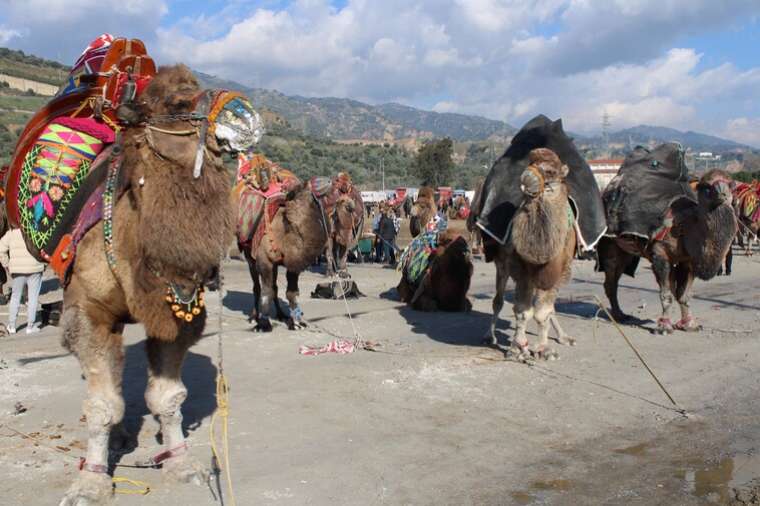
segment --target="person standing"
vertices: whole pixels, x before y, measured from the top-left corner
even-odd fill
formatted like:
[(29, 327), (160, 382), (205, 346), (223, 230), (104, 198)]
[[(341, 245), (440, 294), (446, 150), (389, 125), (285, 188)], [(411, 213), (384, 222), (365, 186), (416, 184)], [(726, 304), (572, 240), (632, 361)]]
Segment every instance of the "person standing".
[(42, 275), (45, 265), (34, 258), (28, 250), (20, 229), (10, 229), (0, 240), (0, 263), (9, 270), (12, 280), (12, 292), (9, 309), (9, 317), (7, 329), (10, 334), (16, 333), (16, 321), (23, 291), (26, 284), (28, 290), (27, 301), (27, 321), (26, 334), (38, 333), (40, 328), (35, 325), (38, 300), (42, 282)]
[(384, 261), (389, 263), (391, 265), (395, 265), (395, 242), (397, 231), (395, 221), (395, 214), (392, 208), (389, 207), (386, 212), (382, 215), (379, 225), (379, 235), (383, 244), (383, 249)]

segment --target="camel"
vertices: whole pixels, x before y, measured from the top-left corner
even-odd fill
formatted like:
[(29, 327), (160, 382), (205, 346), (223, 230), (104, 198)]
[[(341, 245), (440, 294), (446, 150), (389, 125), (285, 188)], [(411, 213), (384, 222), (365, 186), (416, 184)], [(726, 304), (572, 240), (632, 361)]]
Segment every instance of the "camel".
[[(122, 331), (125, 323), (138, 322), (145, 326), (148, 363), (148, 381), (145, 397), (149, 410), (160, 422), (165, 451), (157, 456), (167, 477), (206, 484), (208, 474), (204, 467), (192, 457), (183, 433), (181, 407), (188, 393), (181, 379), (182, 364), (189, 347), (201, 338), (206, 320), (202, 285), (215, 275), (233, 232), (233, 216), (228, 197), (232, 183), (220, 157), (225, 148), (218, 130), (202, 139), (205, 150), (201, 173), (193, 177), (200, 135), (174, 135), (170, 132), (197, 128), (198, 122), (187, 118), (194, 108), (194, 101), (203, 91), (187, 66), (162, 67), (135, 102), (121, 106), (123, 116), (132, 118), (123, 131), (123, 160), (119, 172), (127, 187), (102, 220), (86, 233), (79, 244), (70, 279), (64, 293), (63, 345), (77, 356), (88, 385), (88, 395), (83, 405), (89, 435), (86, 459), (60, 504), (64, 506), (102, 504), (110, 499), (113, 486), (109, 471), (109, 436), (124, 416), (125, 406), (121, 388), (124, 359)], [(150, 121), (161, 126), (153, 130)]]
[[(661, 237), (650, 240), (630, 235), (606, 237), (599, 243), (598, 250), (600, 264), (605, 274), (604, 289), (612, 307), (612, 315), (616, 320), (624, 322), (632, 319), (621, 310), (617, 295), (619, 279), (623, 273), (632, 274), (640, 256), (650, 261), (659, 288), (662, 312), (657, 321), (657, 332), (664, 334), (677, 330), (696, 331), (700, 328), (689, 309), (694, 276), (707, 281), (716, 275), (729, 249), (737, 231), (737, 221), (732, 206), (731, 177), (721, 170), (712, 170), (702, 176), (697, 187), (697, 203), (684, 197), (670, 205), (674, 223)], [(668, 316), (674, 297), (680, 306), (681, 319), (673, 325)]]
[[(520, 360), (535, 357), (551, 359), (557, 357), (557, 353), (548, 347), (549, 324), (554, 326), (559, 344), (574, 344), (575, 340), (566, 334), (554, 315), (554, 305), (559, 287), (569, 281), (571, 273), (571, 265), (576, 246), (576, 234), (573, 223), (574, 217), (569, 201), (569, 191), (564, 181), (569, 170), (552, 150), (545, 148), (538, 148), (530, 151), (528, 155), (529, 164), (520, 177), (523, 200), (512, 219), (510, 239), (505, 246), (493, 244), (497, 274), (496, 283), (496, 294), (493, 300), (493, 316), (487, 339), (493, 347), (497, 345), (495, 329), (503, 305), (506, 284), (510, 276), (516, 281), (514, 308), (516, 320), (516, 332), (509, 350)], [(534, 346), (529, 347), (526, 331), (528, 320), (532, 317), (537, 321), (539, 342)]]
[[(421, 278), (415, 282), (410, 280), (408, 264), (404, 266), (401, 279), (397, 287), (400, 298), (415, 309), (423, 311), (469, 311), (472, 306), (466, 295), (469, 288), (473, 270), (468, 243), (464, 237), (452, 231), (448, 230), (439, 233), (436, 239), (436, 247), (427, 260), (424, 274), (420, 273)], [(406, 261), (402, 256), (402, 264)], [(424, 240), (421, 236), (418, 240)]]
[[(306, 326), (298, 300), (299, 292), (298, 281), (300, 273), (314, 263), (324, 250), (327, 242), (326, 216), (308, 184), (300, 184), (288, 193), (283, 206), (279, 208), (266, 226), (263, 237), (254, 252), (252, 243), (248, 243), (242, 250), (247, 261), (254, 286), (254, 304), (250, 320), (256, 323), (254, 331), (267, 332), (273, 330), (269, 319), (273, 302), (278, 320), (287, 321), (288, 329), (293, 330)], [(278, 298), (277, 271), (279, 266), (285, 267), (287, 283), (286, 294), (289, 305), (290, 312), (287, 316), (282, 309)]]
[(435, 216), (437, 212), (437, 208), (434, 197), (434, 190), (430, 187), (421, 187), (418, 193), (417, 199), (414, 203), (411, 210), (410, 226), (410, 230), (412, 237), (417, 237), (420, 233), (425, 231), (428, 224)]

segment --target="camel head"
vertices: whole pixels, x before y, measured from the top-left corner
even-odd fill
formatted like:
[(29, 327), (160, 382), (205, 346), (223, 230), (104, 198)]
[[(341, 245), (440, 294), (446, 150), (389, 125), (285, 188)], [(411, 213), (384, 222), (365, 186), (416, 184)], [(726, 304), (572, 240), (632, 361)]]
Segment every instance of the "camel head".
[(222, 152), (249, 148), (257, 141), (261, 131), (258, 116), (242, 96), (218, 90), (203, 90), (190, 70), (182, 65), (162, 67), (136, 101), (121, 105), (118, 114), (129, 122), (124, 134), (124, 156), (122, 170), (128, 181), (128, 195), (132, 208), (137, 214), (141, 255), (159, 271), (174, 270), (201, 274), (217, 264), (233, 232), (232, 206), (229, 200), (231, 181), (222, 161)]
[(715, 169), (704, 174), (697, 184), (697, 197), (701, 208), (709, 212), (721, 205), (725, 204), (732, 207), (733, 197), (732, 186), (735, 184), (732, 178), (725, 172), (721, 170)]
[(352, 242), (355, 226), (357, 225), (355, 217), (356, 207), (356, 201), (349, 195), (343, 195), (337, 200), (333, 219), (334, 230), (336, 242), (344, 246), (349, 246)]
[(558, 156), (551, 150), (547, 148), (537, 148), (529, 152), (529, 165), (522, 174), (520, 179), (521, 185), (521, 189), (525, 196), (531, 199), (542, 196), (547, 188), (551, 189), (556, 185), (563, 182), (568, 173), (568, 167), (562, 163)]
[(416, 236), (423, 231), (428, 223), (433, 217), (437, 211), (437, 207), (435, 203), (433, 189), (429, 187), (421, 187), (418, 193), (417, 199), (412, 206), (410, 214), (410, 229), (412, 236)]

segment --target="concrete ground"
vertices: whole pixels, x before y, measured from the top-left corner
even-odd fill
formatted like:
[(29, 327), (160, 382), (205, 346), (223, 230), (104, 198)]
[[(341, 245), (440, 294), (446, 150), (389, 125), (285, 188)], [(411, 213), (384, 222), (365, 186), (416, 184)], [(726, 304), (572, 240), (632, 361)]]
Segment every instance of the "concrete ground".
[[(354, 324), (365, 340), (377, 343), (376, 352), (360, 351), (347, 355), (301, 356), (299, 345), (324, 345), (336, 336), (353, 336), (343, 301), (310, 299), (309, 294), (322, 275), (308, 272), (301, 279), (303, 307), (311, 328), (292, 332), (279, 324), (271, 334), (254, 334), (245, 318), (252, 302), (246, 264), (236, 259), (226, 263), (223, 328), (225, 372), (231, 387), (230, 428), (231, 470), (237, 504), (330, 505), (413, 504), (459, 505), (728, 504), (732, 490), (760, 475), (758, 404), (759, 363), (760, 258), (735, 257), (733, 277), (696, 283), (694, 309), (705, 328), (700, 332), (660, 336), (649, 333), (660, 307), (650, 268), (641, 268), (636, 279), (626, 278), (620, 295), (625, 309), (650, 322), (623, 329), (688, 417), (678, 414), (614, 327), (598, 314), (593, 295), (603, 298), (602, 279), (590, 262), (575, 262), (573, 282), (560, 291), (559, 320), (579, 342), (574, 348), (559, 347), (560, 360), (531, 366), (504, 360), (502, 353), (479, 344), (488, 327), (495, 272), (493, 265), (477, 260), (470, 295), (474, 308), (470, 314), (427, 314), (409, 310), (395, 299), (396, 271), (375, 265), (351, 265), (351, 273), (366, 297), (349, 302)], [(84, 453), (85, 427), (79, 418), (86, 388), (77, 361), (59, 346), (60, 328), (47, 327), (38, 335), (19, 334), (0, 338), (0, 483), (3, 504), (56, 504), (76, 473), (76, 458)], [(209, 424), (215, 405), (218, 297), (212, 293), (207, 296), (211, 316), (206, 339), (191, 350), (183, 374), (190, 393), (183, 409), (192, 452), (206, 464), (210, 461)], [(148, 413), (143, 397), (145, 382), (144, 334), (139, 326), (127, 326), (124, 392), (127, 403), (126, 425), (136, 436), (136, 448), (118, 458), (125, 465), (157, 454), (157, 422)], [(216, 504), (208, 487), (164, 483), (160, 471), (118, 467), (116, 475), (150, 483), (149, 495), (116, 495), (116, 505)], [(500, 328), (502, 344), (514, 329), (510, 303), (506, 303)], [(61, 299), (60, 290), (47, 292), (46, 300)], [(32, 435), (38, 443), (23, 438), (15, 430)]]

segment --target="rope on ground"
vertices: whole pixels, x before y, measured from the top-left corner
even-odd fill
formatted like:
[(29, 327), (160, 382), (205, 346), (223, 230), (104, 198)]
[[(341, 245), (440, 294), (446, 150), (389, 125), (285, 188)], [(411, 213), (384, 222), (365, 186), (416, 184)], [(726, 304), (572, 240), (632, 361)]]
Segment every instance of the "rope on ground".
[[(146, 495), (150, 492), (151, 488), (148, 482), (141, 481), (119, 476), (113, 476), (112, 479), (115, 493), (127, 495)], [(84, 458), (73, 455), (58, 447), (49, 445), (41, 439), (32, 435), (19, 430), (7, 424), (2, 424), (1, 426), (7, 429), (26, 440), (34, 442), (36, 446), (42, 447), (48, 450), (54, 451), (70, 459), (80, 462)], [(135, 468), (154, 467), (154, 466), (135, 466), (120, 464), (116, 464), (115, 467), (131, 467)], [(117, 484), (125, 484), (134, 488), (119, 488)]]
[[(229, 386), (224, 374), (223, 363), (223, 348), (222, 344), (223, 332), (224, 286), (222, 269), (223, 259), (220, 263), (218, 278), (219, 282), (218, 290), (219, 296), (218, 325), (216, 394), (217, 408), (212, 417), (209, 429), (210, 444), (213, 456), (212, 460), (215, 473), (218, 480), (218, 471), (220, 467), (220, 453), (217, 448), (215, 429), (217, 418), (221, 418), (222, 424), (222, 435), (221, 433), (224, 467), (220, 469), (225, 473), (227, 488), (231, 505), (236, 505), (232, 482), (230, 461), (228, 425), (229, 421)], [(218, 489), (221, 493), (221, 485), (217, 482)], [(220, 503), (224, 504), (220, 492)]]
[(686, 417), (687, 414), (683, 408), (681, 408), (655, 374), (622, 329), (618, 323), (595, 294), (594, 298), (599, 307), (605, 312), (610, 320), (644, 366), (651, 376), (679, 413)]

